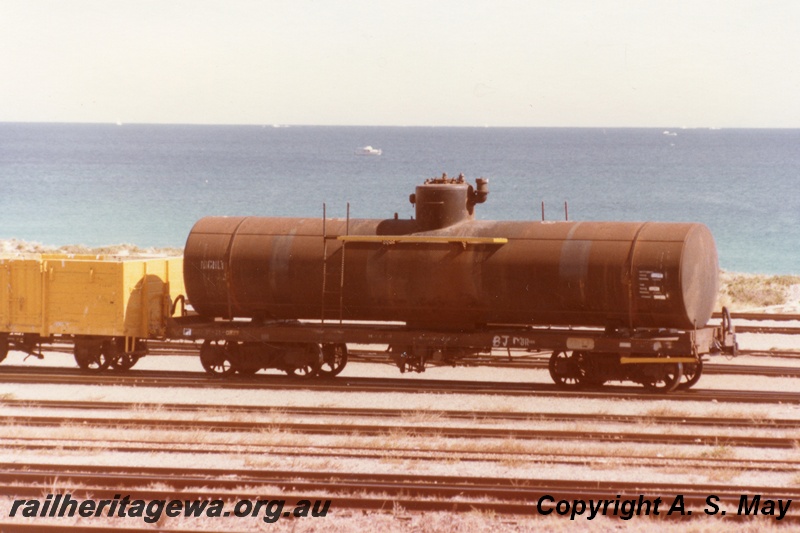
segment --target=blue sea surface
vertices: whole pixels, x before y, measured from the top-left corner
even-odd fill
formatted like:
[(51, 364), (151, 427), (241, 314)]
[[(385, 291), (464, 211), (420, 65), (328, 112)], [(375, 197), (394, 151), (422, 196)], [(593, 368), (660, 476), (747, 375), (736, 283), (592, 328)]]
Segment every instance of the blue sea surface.
[[(414, 213), (407, 196), (426, 178), (463, 173), (471, 183), (478, 177), (490, 178), (490, 199), (475, 211), (480, 219), (540, 220), (544, 201), (546, 219), (564, 219), (567, 201), (570, 220), (696, 221), (708, 224), (716, 239), (722, 269), (758, 273), (800, 273), (800, 130), (619, 129), (254, 126), (151, 125), (0, 123), (0, 238), (16, 238), (50, 245), (83, 244), (91, 246), (130, 243), (145, 247), (182, 246), (194, 222), (205, 215), (321, 216), (324, 201), (330, 216), (343, 217), (349, 201), (353, 218), (409, 217)], [(356, 156), (355, 149), (368, 144), (383, 150), (382, 156)]]

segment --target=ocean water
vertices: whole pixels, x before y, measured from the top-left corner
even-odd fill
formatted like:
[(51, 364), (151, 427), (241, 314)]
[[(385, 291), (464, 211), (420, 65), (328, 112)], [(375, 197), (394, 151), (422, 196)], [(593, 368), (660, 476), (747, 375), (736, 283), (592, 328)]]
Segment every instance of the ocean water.
[[(540, 220), (544, 201), (546, 219), (563, 219), (567, 201), (570, 220), (699, 221), (709, 226), (716, 239), (722, 269), (741, 272), (800, 274), (800, 130), (612, 129), (248, 126), (49, 124), (0, 123), (0, 238), (18, 238), (50, 245), (83, 244), (91, 246), (130, 243), (145, 247), (182, 246), (194, 222), (205, 215), (321, 216), (323, 202), (327, 203), (329, 216), (344, 216), (349, 201), (353, 218), (409, 217), (414, 213), (407, 197), (425, 178), (463, 173), (471, 183), (478, 177), (490, 178), (489, 202), (477, 207), (476, 216), (481, 219)], [(355, 156), (355, 149), (366, 144), (383, 149), (379, 157)]]

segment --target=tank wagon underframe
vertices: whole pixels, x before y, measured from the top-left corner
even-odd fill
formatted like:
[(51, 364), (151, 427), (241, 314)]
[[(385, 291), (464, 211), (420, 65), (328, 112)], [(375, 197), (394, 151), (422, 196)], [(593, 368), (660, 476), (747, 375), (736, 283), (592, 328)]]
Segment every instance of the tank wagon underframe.
[(289, 343), (312, 342), (322, 344), (348, 343), (357, 344), (381, 344), (424, 347), (438, 349), (465, 349), (487, 352), (493, 349), (519, 349), (531, 351), (575, 350), (618, 354), (622, 357), (644, 356), (689, 359), (682, 362), (696, 362), (697, 357), (710, 353), (724, 344), (725, 333), (718, 327), (710, 326), (688, 331), (652, 332), (648, 329), (634, 334), (638, 336), (609, 335), (603, 330), (591, 329), (491, 327), (470, 331), (438, 331), (409, 329), (402, 325), (370, 324), (322, 324), (311, 322), (282, 322), (263, 324), (240, 321), (206, 321), (191, 317), (174, 319), (168, 330), (167, 336), (174, 339), (240, 342)]
[[(279, 347), (306, 347), (291, 353), (292, 360), (284, 370), (291, 374), (297, 369), (304, 369), (300, 374), (335, 374), (342, 370), (332, 361), (326, 361), (336, 347), (341, 347), (345, 357), (347, 344), (388, 345), (389, 355), (402, 372), (408, 370), (422, 372), (427, 364), (456, 364), (461, 357), (495, 351), (550, 351), (550, 374), (559, 387), (598, 385), (611, 380), (633, 380), (652, 390), (668, 392), (680, 386), (690, 387), (699, 379), (704, 355), (716, 354), (734, 345), (734, 333), (719, 326), (709, 326), (693, 330), (616, 332), (610, 334), (603, 330), (587, 328), (583, 329), (521, 327), (499, 326), (470, 331), (439, 331), (411, 329), (401, 325), (371, 324), (328, 324), (296, 321), (269, 323), (238, 321), (212, 321), (189, 317), (174, 319), (167, 332), (170, 338), (205, 342), (204, 348), (210, 345), (227, 347), (210, 357), (218, 359), (204, 364), (209, 372), (226, 375), (233, 372), (250, 373), (236, 357), (246, 348), (251, 358)], [(328, 363), (329, 371), (319, 370), (320, 365)], [(282, 368), (280, 363), (271, 363), (269, 367)], [(253, 371), (266, 366), (257, 364)]]

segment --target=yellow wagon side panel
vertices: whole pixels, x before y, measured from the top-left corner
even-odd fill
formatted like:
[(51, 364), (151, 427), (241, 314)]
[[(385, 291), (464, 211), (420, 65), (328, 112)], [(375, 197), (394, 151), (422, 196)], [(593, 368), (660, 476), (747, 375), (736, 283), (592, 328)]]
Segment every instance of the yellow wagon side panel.
[(42, 276), (40, 260), (34, 259), (11, 258), (13, 259), (0, 259), (0, 331), (15, 333), (41, 333), (43, 327)]
[(46, 307), (47, 321), (51, 334), (93, 335), (114, 336), (123, 334), (124, 302), (121, 279), (122, 263), (99, 260), (50, 259), (45, 262)]
[(25, 257), (0, 258), (0, 331), (15, 333), (37, 333), (43, 336), (54, 334), (103, 336), (156, 337), (164, 335), (171, 304), (184, 290), (182, 275), (182, 258), (132, 259), (128, 260), (112, 259), (101, 256), (84, 256), (45, 254)]

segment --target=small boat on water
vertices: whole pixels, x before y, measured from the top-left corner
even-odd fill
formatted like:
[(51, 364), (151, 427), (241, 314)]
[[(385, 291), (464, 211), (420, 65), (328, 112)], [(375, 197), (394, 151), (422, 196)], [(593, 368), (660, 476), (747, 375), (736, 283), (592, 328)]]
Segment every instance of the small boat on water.
[(357, 149), (355, 152), (356, 155), (371, 156), (378, 156), (382, 154), (382, 150), (377, 148), (373, 148), (372, 146), (368, 145)]

